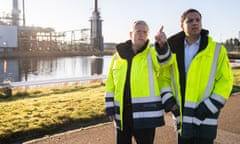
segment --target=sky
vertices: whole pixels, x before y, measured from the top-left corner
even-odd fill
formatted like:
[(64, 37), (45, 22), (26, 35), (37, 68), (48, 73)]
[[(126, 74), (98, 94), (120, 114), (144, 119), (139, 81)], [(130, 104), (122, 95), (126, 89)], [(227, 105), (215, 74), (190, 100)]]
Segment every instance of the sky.
[[(220, 42), (225, 42), (226, 39), (235, 38), (239, 38), (240, 32), (240, 0), (98, 0), (98, 7), (102, 21), (102, 31), (104, 39), (104, 42), (113, 42), (118, 43), (129, 39), (129, 32), (134, 21), (139, 20), (145, 20), (148, 24), (150, 28), (149, 39), (154, 41), (154, 36), (162, 25), (164, 26), (164, 31), (168, 37), (180, 31), (181, 31), (180, 24), (180, 16), (187, 8), (194, 8), (200, 11), (202, 18), (203, 28), (210, 30), (210, 35), (216, 40)], [(33, 26), (50, 27), (55, 29), (55, 31), (60, 32), (86, 28), (90, 28), (90, 21), (94, 7), (94, 0), (25, 0), (25, 17), (27, 26)], [(0, 0), (0, 15), (11, 13), (12, 7), (12, 0)], [(22, 0), (19, 0), (19, 8), (22, 13)]]

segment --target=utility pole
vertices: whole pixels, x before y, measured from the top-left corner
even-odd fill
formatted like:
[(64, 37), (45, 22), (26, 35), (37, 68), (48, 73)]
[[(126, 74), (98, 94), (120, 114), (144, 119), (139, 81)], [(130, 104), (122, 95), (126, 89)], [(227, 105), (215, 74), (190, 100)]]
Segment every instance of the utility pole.
[(13, 3), (12, 16), (12, 25), (14, 25), (18, 26), (19, 24), (19, 15), (20, 11), (18, 7), (18, 0), (13, 0), (12, 3), (13, 1), (12, 5)]

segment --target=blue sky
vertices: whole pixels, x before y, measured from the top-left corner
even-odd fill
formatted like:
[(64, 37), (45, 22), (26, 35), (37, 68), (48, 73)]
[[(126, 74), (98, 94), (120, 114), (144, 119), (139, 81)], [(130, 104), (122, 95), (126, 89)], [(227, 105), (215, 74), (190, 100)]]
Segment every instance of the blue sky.
[[(238, 0), (98, 0), (98, 5), (103, 22), (102, 25), (104, 40), (106, 42), (120, 42), (129, 39), (129, 32), (132, 22), (140, 19), (144, 20), (149, 24), (150, 30), (149, 38), (152, 40), (156, 32), (163, 24), (165, 33), (169, 36), (181, 30), (180, 27), (180, 16), (182, 12), (189, 8), (196, 8), (202, 13), (203, 19), (203, 28), (210, 30), (210, 35), (216, 40), (222, 42), (230, 38), (238, 38), (240, 29), (240, 1)], [(70, 30), (86, 28), (90, 27), (89, 19), (91, 17), (94, 6), (94, 0), (25, 0), (25, 5), (26, 25), (31, 26), (51, 27), (60, 32)], [(12, 5), (12, 0), (0, 0), (0, 15), (4, 13), (11, 13)], [(22, 10), (22, 0), (19, 0), (19, 6)]]

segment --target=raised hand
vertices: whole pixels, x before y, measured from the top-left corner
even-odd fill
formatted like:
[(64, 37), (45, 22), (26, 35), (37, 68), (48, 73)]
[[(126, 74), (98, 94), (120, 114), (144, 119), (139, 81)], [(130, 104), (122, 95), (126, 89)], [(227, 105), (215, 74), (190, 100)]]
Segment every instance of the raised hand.
[(161, 47), (165, 46), (163, 45), (167, 42), (167, 38), (166, 35), (163, 31), (163, 27), (162, 25), (160, 29), (155, 36), (155, 40), (160, 46)]

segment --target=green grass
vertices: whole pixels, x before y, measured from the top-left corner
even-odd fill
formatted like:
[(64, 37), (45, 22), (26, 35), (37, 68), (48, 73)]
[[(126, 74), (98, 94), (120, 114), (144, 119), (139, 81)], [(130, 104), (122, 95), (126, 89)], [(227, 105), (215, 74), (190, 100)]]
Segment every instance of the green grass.
[(61, 87), (57, 88), (48, 88), (34, 89), (25, 91), (21, 91), (13, 92), (13, 97), (3, 98), (0, 99), (0, 142), (8, 142), (12, 140), (20, 139), (24, 137), (27, 138), (35, 137), (41, 134), (48, 134), (55, 131), (67, 126), (68, 125), (76, 123), (80, 126), (97, 120), (104, 119), (104, 86), (100, 83), (93, 83), (91, 84), (86, 84), (78, 86), (69, 86), (65, 88)]

